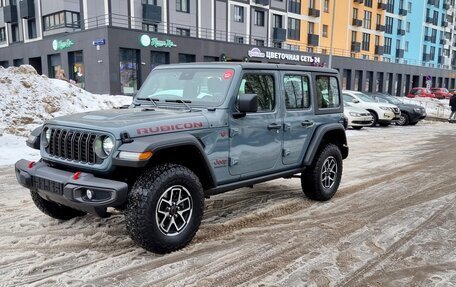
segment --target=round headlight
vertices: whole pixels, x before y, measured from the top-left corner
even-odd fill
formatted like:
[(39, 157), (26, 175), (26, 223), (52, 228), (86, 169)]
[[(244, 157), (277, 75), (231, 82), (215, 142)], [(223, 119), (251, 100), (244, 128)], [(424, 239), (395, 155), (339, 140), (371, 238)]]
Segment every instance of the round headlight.
[(50, 128), (46, 128), (44, 131), (44, 136), (43, 143), (46, 148), (49, 145), (51, 137), (51, 130)]
[(108, 155), (112, 152), (114, 145), (114, 143), (111, 137), (105, 137), (103, 140), (102, 147), (105, 154)]

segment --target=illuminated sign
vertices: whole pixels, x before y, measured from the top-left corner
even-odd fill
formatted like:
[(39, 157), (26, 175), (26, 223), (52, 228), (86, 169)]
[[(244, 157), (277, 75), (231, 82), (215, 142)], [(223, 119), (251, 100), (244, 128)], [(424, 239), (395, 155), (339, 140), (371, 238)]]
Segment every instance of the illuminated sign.
[(52, 46), (55, 51), (61, 50), (69, 48), (74, 45), (74, 43), (71, 39), (68, 39), (64, 40), (55, 40), (52, 42)]
[(140, 42), (142, 46), (147, 47), (152, 46), (150, 47), (161, 48), (166, 48), (177, 47), (177, 45), (171, 40), (167, 39), (163, 40), (159, 40), (158, 38), (150, 38), (150, 36), (146, 35), (142, 35), (140, 38)]
[(302, 62), (310, 63), (319, 64), (321, 61), (320, 57), (314, 56), (309, 56), (297, 54), (285, 53), (280, 52), (268, 51), (263, 52), (258, 48), (252, 48), (252, 49), (248, 51), (248, 56), (252, 58), (262, 58), (273, 59), (284, 60)]

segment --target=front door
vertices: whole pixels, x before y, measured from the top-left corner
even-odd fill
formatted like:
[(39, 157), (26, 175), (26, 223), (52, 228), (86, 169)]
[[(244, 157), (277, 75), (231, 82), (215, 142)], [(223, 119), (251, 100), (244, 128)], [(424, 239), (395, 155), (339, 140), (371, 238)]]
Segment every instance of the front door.
[(258, 94), (258, 111), (255, 113), (248, 113), (243, 117), (237, 119), (230, 117), (230, 155), (229, 170), (231, 175), (242, 175), (242, 177), (248, 177), (257, 173), (266, 173), (274, 171), (281, 164), (280, 159), (281, 155), (282, 133), (283, 124), (280, 115), (280, 105), (277, 98), (278, 82), (278, 72), (245, 72), (239, 87), (237, 96), (241, 97), (245, 94)]
[(302, 161), (306, 150), (316, 126), (314, 111), (313, 113), (310, 91), (310, 74), (291, 72), (283, 74), (283, 81), (285, 104), (285, 109), (284, 124), (282, 161), (284, 165), (299, 165)]

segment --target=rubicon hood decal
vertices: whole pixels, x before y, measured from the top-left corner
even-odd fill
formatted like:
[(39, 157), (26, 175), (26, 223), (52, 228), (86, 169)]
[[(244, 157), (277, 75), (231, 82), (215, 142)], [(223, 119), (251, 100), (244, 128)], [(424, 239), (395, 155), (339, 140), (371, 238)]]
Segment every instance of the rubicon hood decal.
[(183, 123), (165, 125), (162, 125), (144, 128), (140, 128), (136, 129), (137, 136), (138, 135), (143, 135), (154, 134), (164, 132), (174, 131), (185, 130), (196, 129), (203, 128), (204, 126), (203, 122), (187, 122)]

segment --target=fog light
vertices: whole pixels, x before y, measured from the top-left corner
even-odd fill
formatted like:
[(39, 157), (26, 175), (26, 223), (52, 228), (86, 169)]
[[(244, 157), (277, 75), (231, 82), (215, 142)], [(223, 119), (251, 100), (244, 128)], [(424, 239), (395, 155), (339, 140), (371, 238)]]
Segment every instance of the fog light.
[(88, 189), (86, 192), (87, 198), (90, 200), (92, 200), (93, 196), (94, 195), (92, 191)]

